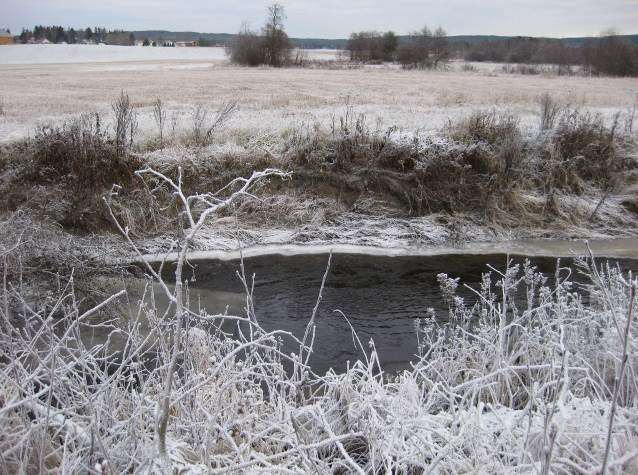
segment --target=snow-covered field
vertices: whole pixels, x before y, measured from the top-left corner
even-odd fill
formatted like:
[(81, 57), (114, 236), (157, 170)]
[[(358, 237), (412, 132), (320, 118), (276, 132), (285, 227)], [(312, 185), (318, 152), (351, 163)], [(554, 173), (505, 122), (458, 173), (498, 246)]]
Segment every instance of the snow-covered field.
[(216, 47), (181, 48), (165, 47), (120, 46), (108, 45), (66, 45), (51, 44), (47, 45), (11, 45), (0, 48), (0, 64), (4, 65), (13, 64), (40, 64), (105, 62), (138, 61), (183, 60), (222, 61), (226, 59), (224, 48)]
[[(233, 66), (222, 60), (223, 50), (210, 48), (152, 48), (49, 45), (43, 48), (36, 46), (0, 47), (1, 100), (4, 112), (0, 117), (0, 141), (12, 140), (30, 134), (38, 124), (61, 121), (88, 112), (100, 112), (106, 121), (110, 115), (112, 102), (122, 90), (127, 92), (137, 109), (141, 134), (155, 133), (150, 104), (160, 97), (168, 109), (170, 122), (178, 132), (192, 127), (192, 110), (201, 104), (212, 112), (225, 102), (238, 101), (239, 109), (230, 127), (246, 131), (279, 132), (301, 124), (329, 126), (334, 118), (343, 115), (347, 103), (366, 116), (370, 125), (380, 121), (382, 127), (397, 126), (408, 135), (414, 132), (437, 130), (448, 121), (478, 109), (496, 108), (513, 112), (532, 128), (537, 123), (538, 97), (548, 91), (559, 101), (600, 112), (609, 117), (617, 111), (626, 111), (635, 104), (638, 85), (637, 79), (539, 76), (524, 76), (493, 72), (496, 66), (484, 71), (461, 71), (457, 63), (448, 71), (406, 71), (388, 68), (350, 70), (245, 68)], [(76, 51), (88, 61), (70, 65), (73, 55), (52, 54), (56, 51)], [(178, 59), (133, 57), (137, 54), (184, 55)], [(67, 64), (8, 64), (46, 61), (47, 57), (53, 63), (67, 60)], [(116, 60), (106, 60), (119, 54), (126, 55)], [(97, 52), (106, 47), (101, 61)], [(329, 52), (310, 52), (325, 57)]]
[[(66, 45), (50, 44), (48, 45), (13, 45), (0, 47), (0, 65), (74, 63), (106, 62), (183, 60), (194, 61), (226, 61), (226, 56), (224, 47), (198, 47), (194, 48), (164, 47), (123, 46), (105, 45)], [(338, 51), (334, 50), (309, 50), (305, 53), (309, 59), (320, 60), (336, 59)]]

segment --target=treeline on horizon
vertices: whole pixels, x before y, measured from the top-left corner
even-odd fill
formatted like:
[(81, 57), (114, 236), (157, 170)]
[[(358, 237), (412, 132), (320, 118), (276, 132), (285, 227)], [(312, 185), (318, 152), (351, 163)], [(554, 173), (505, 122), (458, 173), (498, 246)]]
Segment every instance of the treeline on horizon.
[(45, 40), (55, 44), (65, 43), (70, 44), (87, 43), (85, 42), (129, 46), (135, 45), (138, 40), (145, 46), (165, 46), (177, 41), (196, 41), (199, 46), (225, 46), (234, 35), (230, 34), (201, 34), (193, 32), (176, 33), (168, 31), (152, 30), (146, 31), (108, 30), (102, 27), (72, 28), (67, 28), (60, 26), (45, 26), (39, 25), (31, 29), (24, 28), (20, 34), (14, 37), (17, 42), (25, 44)]
[[(386, 32), (366, 31), (353, 33), (348, 40), (292, 39), (286, 34), (283, 25), (285, 13), (279, 4), (281, 17), (276, 27), (268, 25), (260, 32), (254, 32), (244, 25), (238, 34), (202, 34), (191, 32), (176, 33), (164, 31), (139, 31), (110, 30), (100, 27), (80, 29), (37, 25), (32, 30), (25, 29), (15, 38), (22, 43), (45, 40), (54, 43), (66, 43), (71, 44), (89, 42), (119, 45), (135, 45), (137, 38), (144, 39), (144, 45), (161, 44), (162, 40), (196, 40), (200, 46), (226, 46), (232, 61), (244, 64), (269, 64), (278, 66), (287, 64), (286, 52), (295, 48), (315, 49), (324, 46), (347, 50), (352, 61), (369, 63), (384, 62), (398, 62), (405, 68), (438, 68), (451, 59), (462, 59), (466, 61), (539, 65), (546, 64), (557, 65), (568, 72), (572, 66), (581, 66), (586, 73), (620, 76), (638, 76), (638, 36), (621, 36), (609, 31), (597, 38), (574, 38), (562, 39), (523, 37), (449, 37), (441, 27), (431, 32), (427, 27), (402, 37), (391, 31)], [(277, 49), (283, 51), (273, 55), (262, 47), (268, 36), (273, 40), (273, 33), (276, 37)], [(239, 48), (244, 50), (244, 55), (231, 54)], [(282, 56), (271, 62), (264, 57), (276, 58)], [(249, 48), (254, 50), (249, 54), (245, 51)]]
[(451, 41), (444, 30), (440, 27), (432, 32), (427, 26), (405, 37), (398, 37), (391, 30), (385, 33), (373, 31), (353, 33), (346, 46), (352, 60), (368, 63), (391, 62), (398, 62), (405, 68), (437, 68), (451, 59), (461, 59), (471, 62), (487, 62), (538, 65), (549, 64), (559, 66), (559, 70), (569, 71), (572, 66), (581, 66), (586, 73), (619, 76), (638, 76), (638, 45), (613, 32), (608, 32), (597, 38), (589, 38), (579, 42), (545, 38), (518, 37), (501, 39), (493, 39), (472, 43)]
[(544, 38), (528, 38), (522, 37), (477, 43), (472, 45), (463, 45), (463, 49), (459, 53), (466, 61), (508, 63), (529, 64), (550, 64), (567, 67), (576, 66), (582, 66), (587, 73), (620, 76), (638, 76), (638, 45), (627, 38), (610, 31), (602, 34), (599, 38), (588, 38), (578, 42)]
[(16, 37), (18, 41), (25, 44), (34, 41), (39, 41), (46, 40), (52, 43), (60, 43), (75, 44), (84, 42), (105, 43), (116, 45), (135, 45), (135, 35), (131, 32), (120, 30), (107, 30), (106, 28), (98, 27), (81, 29), (67, 28), (60, 26), (48, 26), (36, 25), (33, 30), (25, 29)]
[[(546, 64), (557, 65), (559, 73), (572, 74), (572, 66), (581, 66), (584, 73), (595, 75), (638, 76), (638, 45), (626, 40), (612, 31), (598, 38), (585, 40), (581, 43), (539, 38), (510, 38), (502, 40), (492, 39), (472, 44), (451, 41), (443, 27), (432, 30), (426, 26), (402, 39), (393, 32), (364, 31), (352, 33), (345, 47), (352, 61), (363, 63), (377, 63), (390, 62), (399, 63), (404, 69), (435, 69), (446, 66), (451, 59), (462, 59), (469, 61), (529, 64)], [(238, 34), (227, 44), (227, 53), (233, 63), (250, 66), (266, 65), (277, 67), (289, 65), (302, 65), (305, 61), (298, 49), (294, 55), (295, 45), (285, 31), (284, 22), (286, 18), (284, 7), (276, 3), (268, 7), (265, 23), (260, 31), (253, 30), (244, 24)]]

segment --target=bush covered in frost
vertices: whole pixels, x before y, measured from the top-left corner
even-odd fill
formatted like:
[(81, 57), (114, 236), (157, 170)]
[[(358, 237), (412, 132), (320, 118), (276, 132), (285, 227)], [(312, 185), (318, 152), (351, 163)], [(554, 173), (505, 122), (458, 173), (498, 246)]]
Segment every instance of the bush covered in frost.
[[(442, 273), (438, 279), (449, 308), (449, 324), (440, 325), (435, 315), (424, 317), (414, 328), (420, 346), (411, 369), (392, 376), (383, 372), (373, 342), (363, 342), (353, 335), (361, 350), (361, 359), (344, 373), (315, 374), (307, 363), (314, 346), (315, 310), (310, 314), (304, 336), (262, 329), (255, 315), (250, 277), (238, 272), (246, 291), (245, 315), (209, 315), (190, 306), (183, 270), (192, 241), (208, 216), (246, 197), (260, 180), (285, 175), (273, 169), (234, 181), (222, 193), (185, 195), (180, 183), (150, 169), (137, 173), (155, 176), (171, 189), (188, 224), (179, 243), (174, 288), (167, 286), (156, 269), (148, 265), (148, 294), (158, 287), (172, 303), (166, 312), (149, 303), (140, 303), (123, 319), (103, 317), (115, 315), (116, 303), (126, 299), (126, 291), (117, 292), (97, 306), (88, 309), (76, 298), (72, 279), (44, 301), (24, 297), (16, 279), (3, 279), (0, 344), (0, 459), (6, 471), (78, 473), (264, 473), (457, 473), (462, 472), (635, 473), (638, 468), (638, 378), (636, 303), (636, 279), (611, 267), (597, 268), (591, 260), (580, 264), (590, 279), (587, 285), (573, 283), (568, 269), (559, 268), (551, 283), (528, 264), (487, 270), (472, 306), (456, 294), (460, 282)], [(102, 331), (110, 335), (105, 344), (87, 346), (82, 334)], [(281, 352), (283, 338), (296, 342), (300, 351), (289, 355)], [(238, 324), (235, 337), (223, 333), (223, 322)], [(18, 241), (1, 250), (5, 259), (22, 243)], [(131, 246), (139, 253), (126, 227), (119, 227)], [(109, 341), (125, 341), (117, 353)], [(149, 332), (141, 332), (141, 321), (148, 321)]]

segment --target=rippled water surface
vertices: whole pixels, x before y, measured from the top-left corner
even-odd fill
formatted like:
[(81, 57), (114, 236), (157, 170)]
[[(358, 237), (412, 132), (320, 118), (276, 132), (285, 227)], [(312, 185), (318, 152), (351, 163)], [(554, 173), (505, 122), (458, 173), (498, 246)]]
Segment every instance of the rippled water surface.
[[(443, 271), (452, 277), (460, 277), (462, 283), (477, 289), (483, 272), (488, 271), (488, 264), (500, 270), (506, 267), (506, 255), (462, 255), (415, 257), (387, 257), (356, 255), (334, 255), (317, 315), (315, 349), (310, 361), (315, 371), (323, 372), (330, 368), (343, 371), (347, 364), (361, 358), (361, 353), (354, 344), (351, 330), (345, 315), (365, 345), (374, 339), (384, 370), (391, 371), (407, 367), (416, 353), (415, 319), (425, 316), (428, 308), (433, 308), (442, 322), (449, 311), (441, 298), (436, 276)], [(245, 261), (246, 276), (254, 276), (254, 301), (257, 318), (266, 330), (282, 329), (290, 331), (301, 338), (315, 305), (328, 258), (327, 254), (307, 256), (265, 256), (252, 258)], [(194, 282), (190, 282), (191, 304), (198, 305), (212, 313), (223, 311), (227, 305), (231, 314), (242, 314), (245, 301), (240, 282), (236, 274), (239, 269), (239, 261), (206, 261), (196, 263), (188, 272), (190, 277), (195, 276)], [(553, 276), (556, 266), (556, 258), (533, 258), (532, 262), (543, 272)], [(626, 270), (638, 268), (638, 260), (612, 260)], [(475, 298), (470, 291), (462, 287), (459, 293), (470, 301)], [(298, 347), (286, 345), (285, 352), (298, 351)], [(570, 260), (561, 260), (563, 266), (573, 265)]]

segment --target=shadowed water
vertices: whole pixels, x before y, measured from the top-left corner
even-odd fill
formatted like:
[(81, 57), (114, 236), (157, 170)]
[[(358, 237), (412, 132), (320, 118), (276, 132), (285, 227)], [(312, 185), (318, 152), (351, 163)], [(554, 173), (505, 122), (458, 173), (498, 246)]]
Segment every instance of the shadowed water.
[[(488, 264), (503, 271), (506, 265), (506, 255), (458, 255), (415, 257), (385, 257), (341, 254), (333, 256), (316, 319), (316, 339), (310, 363), (316, 372), (322, 373), (331, 368), (339, 371), (363, 356), (353, 341), (350, 323), (365, 346), (373, 338), (384, 370), (393, 371), (408, 367), (417, 351), (415, 319), (426, 316), (427, 308), (433, 308), (441, 322), (445, 321), (448, 311), (438, 287), (437, 274), (444, 272), (451, 277), (461, 277), (461, 283), (477, 289)], [(315, 305), (328, 259), (327, 255), (306, 256), (269, 256), (255, 257), (245, 261), (246, 276), (254, 276), (254, 303), (257, 319), (266, 330), (287, 330), (301, 338)], [(204, 261), (194, 264), (188, 272), (190, 291), (191, 306), (204, 308), (210, 313), (222, 312), (227, 305), (230, 314), (243, 315), (245, 299), (242, 286), (236, 274), (239, 269), (239, 261)], [(533, 258), (532, 263), (548, 276), (554, 276), (557, 261), (553, 258)], [(638, 270), (638, 260), (611, 260), (626, 270)], [(560, 267), (571, 267), (575, 280), (583, 281), (570, 260), (563, 259)], [(461, 286), (459, 292), (469, 303), (475, 298), (472, 292)], [(299, 352), (296, 345), (284, 344), (284, 352)]]

